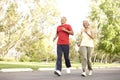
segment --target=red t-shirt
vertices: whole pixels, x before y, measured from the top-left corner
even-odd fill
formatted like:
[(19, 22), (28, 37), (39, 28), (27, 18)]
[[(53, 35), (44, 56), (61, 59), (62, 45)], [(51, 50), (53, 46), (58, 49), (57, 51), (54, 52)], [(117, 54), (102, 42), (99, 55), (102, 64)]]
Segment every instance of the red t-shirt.
[(72, 30), (71, 26), (68, 24), (63, 24), (65, 25), (61, 25), (57, 27), (57, 29), (58, 39), (57, 44), (69, 44), (69, 33), (66, 32), (61, 29), (64, 28), (70, 31)]

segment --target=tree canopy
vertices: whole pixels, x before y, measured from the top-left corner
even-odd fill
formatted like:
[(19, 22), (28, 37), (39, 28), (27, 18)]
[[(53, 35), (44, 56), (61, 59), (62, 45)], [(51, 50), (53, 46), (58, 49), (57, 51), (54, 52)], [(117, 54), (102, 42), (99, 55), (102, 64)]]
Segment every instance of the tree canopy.
[(97, 25), (96, 24), (98, 31), (99, 29), (98, 38), (98, 50), (104, 51), (104, 53), (109, 54), (110, 58), (109, 56), (110, 60), (112, 60), (112, 56), (116, 55), (120, 55), (120, 48), (119, 50), (120, 46), (120, 22), (119, 24), (120, 20), (120, 0), (93, 0), (93, 5), (92, 3), (93, 7), (92, 5), (91, 15), (88, 17), (92, 20), (91, 21), (96, 23)]

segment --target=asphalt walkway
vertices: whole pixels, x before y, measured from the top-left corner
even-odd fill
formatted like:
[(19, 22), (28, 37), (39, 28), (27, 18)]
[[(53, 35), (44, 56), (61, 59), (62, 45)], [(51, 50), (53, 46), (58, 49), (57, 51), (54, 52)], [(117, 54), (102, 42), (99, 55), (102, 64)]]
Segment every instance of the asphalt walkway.
[(0, 72), (0, 80), (120, 80), (120, 68), (94, 68), (93, 74), (92, 76), (82, 77), (81, 74), (81, 69), (72, 69), (70, 74), (67, 74), (65, 70), (62, 70), (62, 76), (58, 76), (54, 75), (54, 70), (50, 70), (34, 71), (30, 71), (14, 72)]

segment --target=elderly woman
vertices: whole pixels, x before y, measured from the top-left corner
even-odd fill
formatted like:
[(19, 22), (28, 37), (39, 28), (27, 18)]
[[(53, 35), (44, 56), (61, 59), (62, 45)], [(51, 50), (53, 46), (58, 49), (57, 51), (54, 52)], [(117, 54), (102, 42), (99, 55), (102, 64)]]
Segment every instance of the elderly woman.
[(91, 29), (90, 29), (88, 21), (84, 20), (83, 22), (83, 26), (84, 28), (85, 29), (81, 30), (81, 41), (79, 45), (80, 49), (79, 47), (79, 50), (82, 56), (82, 71), (83, 71), (81, 75), (85, 77), (86, 75), (86, 66), (88, 69), (88, 75), (92, 75), (92, 69), (91, 60), (92, 50), (94, 46), (94, 31)]

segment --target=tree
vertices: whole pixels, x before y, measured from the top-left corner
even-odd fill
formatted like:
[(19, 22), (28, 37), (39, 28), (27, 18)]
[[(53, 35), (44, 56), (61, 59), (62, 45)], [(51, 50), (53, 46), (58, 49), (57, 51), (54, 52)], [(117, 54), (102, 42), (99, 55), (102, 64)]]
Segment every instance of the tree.
[[(43, 52), (45, 52), (46, 48), (43, 46), (50, 46), (50, 42), (43, 44), (44, 43), (43, 40), (46, 39), (49, 41), (50, 37), (51, 31), (53, 27), (57, 22), (57, 21), (59, 14), (58, 10), (57, 9), (55, 4), (55, 0), (43, 0), (45, 1), (37, 0), (31, 0), (27, 1), (27, 0), (22, 1), (16, 0), (4, 0), (6, 1), (1, 0), (0, 2), (1, 4), (0, 8), (0, 12), (3, 13), (1, 17), (0, 15), (0, 31), (6, 34), (4, 34), (5, 38), (5, 41), (4, 39), (5, 44), (4, 46), (0, 46), (1, 47), (0, 49), (1, 53), (0, 54), (3, 54), (3, 57), (7, 54), (9, 50), (13, 48), (14, 49), (22, 53), (27, 55), (27, 56), (31, 57), (31, 53), (32, 55), (36, 54), (40, 54), (42, 57)], [(1, 6), (4, 4), (6, 6)], [(48, 53), (47, 51), (46, 53)], [(2, 40), (1, 41), (2, 43)]]
[(5, 12), (4, 10), (4, 8), (2, 8), (6, 6), (3, 6), (2, 5), (1, 10), (2, 14), (4, 11), (5, 13), (3, 15), (1, 19), (1, 24), (0, 22), (1, 26), (1, 32), (2, 32), (6, 33), (4, 34), (5, 36), (3, 40), (5, 40), (4, 43), (5, 41), (4, 45), (4, 47), (3, 45), (1, 49), (0, 47), (1, 51), (1, 54), (4, 56), (8, 51), (10, 49), (14, 46), (15, 46), (17, 41), (16, 38), (15, 31), (16, 33), (15, 28), (15, 26), (18, 21), (19, 16), (16, 11), (17, 6), (16, 3), (12, 4), (14, 3), (9, 3), (9, 6), (7, 2), (6, 1), (7, 4), (5, 5), (8, 5), (7, 9), (6, 10)]
[[(27, 55), (30, 57), (32, 57), (28, 55), (38, 54), (39, 56), (39, 54), (43, 56), (39, 59), (45, 60), (43, 58), (49, 57), (49, 55), (45, 56), (47, 54), (52, 53), (52, 50), (50, 46), (50, 40), (49, 42), (52, 27), (54, 26), (57, 20), (57, 18), (59, 14), (56, 8), (55, 7), (54, 2), (49, 0), (45, 0), (43, 3), (39, 2), (35, 2), (34, 4), (36, 5), (34, 8), (30, 9), (30, 14), (28, 16), (28, 21), (30, 21), (31, 31), (30, 33), (32, 34), (27, 38), (31, 38), (29, 39), (25, 39), (23, 40), (27, 40), (22, 43), (23, 45), (19, 47), (19, 50), (21, 50), (21, 47), (26, 45), (26, 47), (26, 48), (24, 48), (22, 48), (22, 51), (26, 51), (26, 49), (27, 48)], [(29, 42), (27, 45), (26, 41)]]
[(91, 15), (88, 17), (90, 18), (92, 22), (96, 22), (97, 23), (97, 27), (99, 31), (98, 36), (98, 41), (99, 39), (98, 46), (98, 50), (102, 50), (103, 51), (107, 54), (109, 54), (109, 62), (112, 62), (112, 57), (116, 55), (120, 55), (120, 48), (119, 50), (120, 46), (120, 26), (119, 28), (120, 24), (119, 22), (120, 20), (120, 0), (97, 0), (99, 1), (93, 0), (93, 7), (92, 5)]

